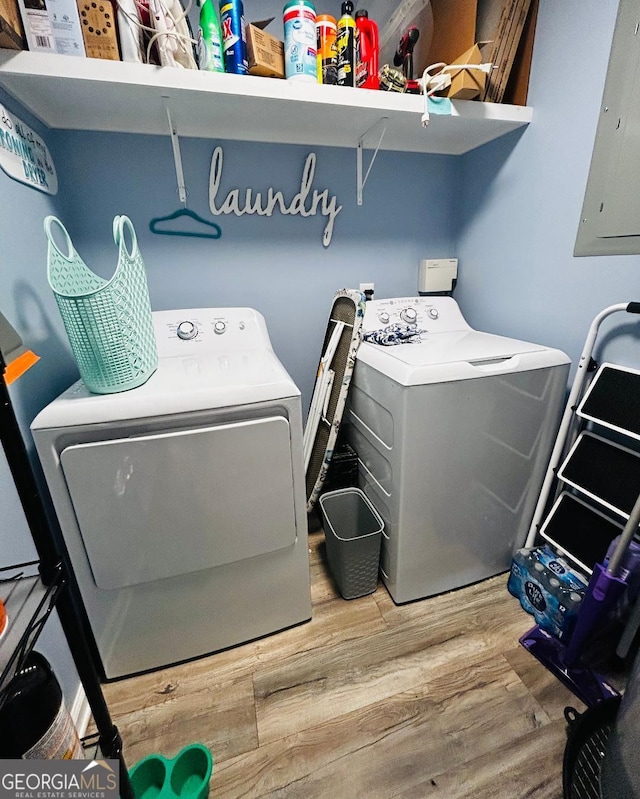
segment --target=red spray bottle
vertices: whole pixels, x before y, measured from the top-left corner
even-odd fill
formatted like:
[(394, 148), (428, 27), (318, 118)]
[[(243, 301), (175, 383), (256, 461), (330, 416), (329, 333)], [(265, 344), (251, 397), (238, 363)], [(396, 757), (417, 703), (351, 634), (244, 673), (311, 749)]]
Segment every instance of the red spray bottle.
[(359, 35), (360, 58), (356, 70), (356, 84), (358, 88), (379, 89), (378, 67), (379, 49), (378, 27), (375, 21), (369, 19), (367, 10), (361, 9), (356, 12), (355, 20)]

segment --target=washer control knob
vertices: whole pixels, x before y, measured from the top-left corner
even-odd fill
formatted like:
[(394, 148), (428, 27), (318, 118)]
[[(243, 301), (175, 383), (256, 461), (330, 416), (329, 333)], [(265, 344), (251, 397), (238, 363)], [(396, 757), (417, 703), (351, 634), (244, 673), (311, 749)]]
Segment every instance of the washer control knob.
[(389, 313), (385, 311), (381, 311), (379, 314), (379, 319), (381, 323), (386, 324), (389, 322), (390, 318)]
[(417, 313), (415, 309), (410, 307), (403, 310), (400, 315), (403, 320), (410, 324), (415, 324), (417, 321)]
[(430, 318), (435, 320), (439, 318), (439, 313), (437, 309), (434, 307), (432, 307), (428, 309), (428, 314)]
[(214, 323), (214, 332), (217, 334), (223, 334), (226, 330), (226, 324), (223, 320), (219, 320)]
[(181, 321), (177, 327), (177, 335), (179, 339), (186, 340), (190, 340), (196, 337), (198, 333), (198, 328), (193, 322), (189, 321)]

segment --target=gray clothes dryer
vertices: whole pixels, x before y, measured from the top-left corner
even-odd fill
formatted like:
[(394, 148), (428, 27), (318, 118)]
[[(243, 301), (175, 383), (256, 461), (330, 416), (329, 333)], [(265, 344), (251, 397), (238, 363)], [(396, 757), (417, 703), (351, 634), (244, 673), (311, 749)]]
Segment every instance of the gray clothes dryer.
[(248, 307), (155, 312), (153, 316), (159, 355), (158, 371), (140, 388), (109, 395), (90, 394), (80, 380), (40, 412), (32, 424), (32, 432), (59, 521), (65, 545), (106, 678), (114, 678), (167, 665), (233, 646), (308, 620), (311, 616), (300, 393), (273, 352), (263, 317)]
[(365, 311), (364, 334), (397, 324), (423, 331), (415, 342), (388, 346), (364, 342), (359, 346), (345, 421), (346, 438), (359, 455), (359, 483), (386, 523), (381, 554), (381, 576), (395, 602), (402, 603), (454, 589), (509, 570), (514, 549), (523, 545), (555, 437), (567, 382), (569, 359), (564, 353), (551, 348), (471, 330), (453, 298), (424, 296), (369, 301)]

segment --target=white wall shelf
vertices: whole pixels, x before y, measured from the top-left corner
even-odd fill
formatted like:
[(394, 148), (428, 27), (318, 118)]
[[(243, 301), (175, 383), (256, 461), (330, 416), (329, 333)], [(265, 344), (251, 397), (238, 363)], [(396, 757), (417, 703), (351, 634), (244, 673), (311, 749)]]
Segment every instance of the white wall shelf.
[(470, 101), (454, 101), (452, 116), (431, 115), (429, 127), (422, 128), (423, 97), (247, 76), (222, 74), (0, 49), (0, 86), (50, 128), (169, 135), (163, 98), (167, 98), (179, 136), (355, 148), (361, 135), (385, 116), (390, 120), (380, 149), (399, 151), (460, 155), (531, 122), (532, 108)]

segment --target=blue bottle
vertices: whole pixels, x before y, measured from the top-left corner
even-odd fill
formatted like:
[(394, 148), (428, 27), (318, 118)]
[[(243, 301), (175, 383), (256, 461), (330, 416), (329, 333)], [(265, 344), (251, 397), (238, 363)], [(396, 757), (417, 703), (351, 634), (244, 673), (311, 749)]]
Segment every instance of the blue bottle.
[(223, 41), (225, 72), (244, 75), (248, 74), (248, 64), (246, 40), (244, 12), (242, 0), (220, 0), (220, 17)]

